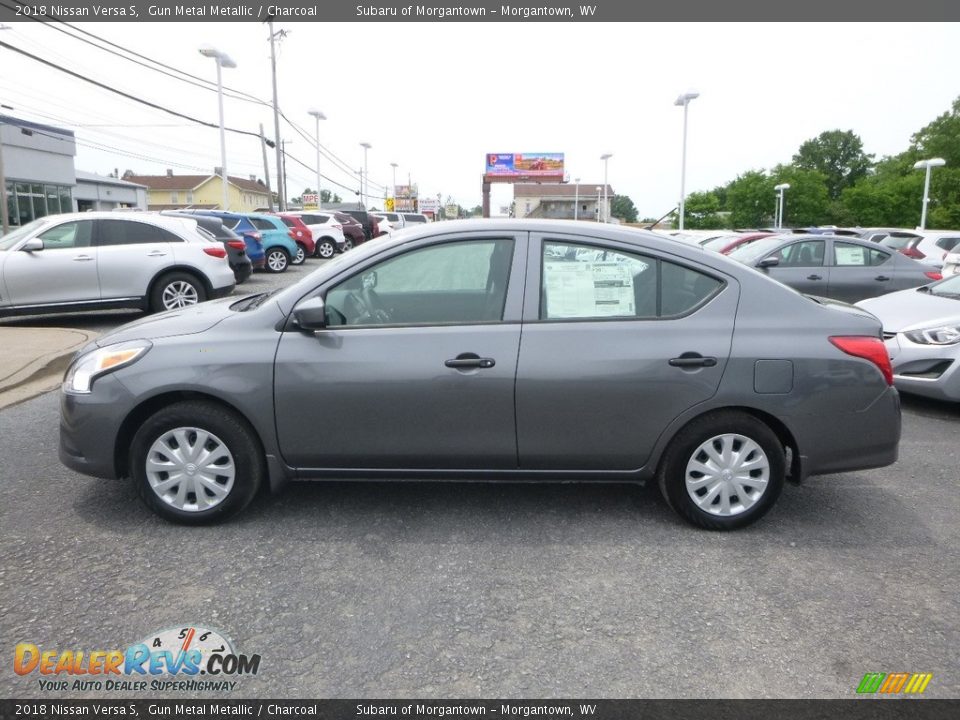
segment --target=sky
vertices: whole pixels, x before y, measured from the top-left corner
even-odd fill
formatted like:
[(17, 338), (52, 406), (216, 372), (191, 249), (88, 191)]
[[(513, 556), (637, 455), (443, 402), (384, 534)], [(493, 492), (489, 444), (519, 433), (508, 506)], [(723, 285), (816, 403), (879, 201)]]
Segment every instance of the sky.
[[(345, 200), (355, 200), (367, 141), (371, 206), (382, 207), (383, 187), (412, 180), (424, 194), (471, 208), (481, 203), (481, 181), (486, 153), (562, 152), (570, 180), (579, 177), (582, 188), (594, 188), (604, 180), (602, 154), (611, 153), (606, 176), (614, 192), (631, 197), (642, 217), (661, 217), (677, 205), (680, 188), (684, 109), (673, 104), (678, 95), (691, 90), (701, 93), (688, 109), (686, 192), (707, 191), (744, 173), (789, 162), (803, 142), (831, 129), (853, 130), (877, 158), (906, 150), (912, 134), (947, 110), (959, 93), (955, 55), (960, 39), (960, 24), (726, 23), (283, 23), (274, 28), (287, 31), (277, 55), (278, 105), (300, 132), (281, 119), (281, 135), (294, 159), (288, 162), (289, 197), (316, 186), (315, 107), (327, 116), (320, 124), (321, 172), (346, 188), (322, 182)], [(217, 125), (216, 66), (197, 49), (208, 44), (231, 56), (238, 67), (223, 70), (225, 126), (274, 136), (268, 31), (262, 23), (75, 23), (76, 28), (212, 83), (201, 89), (94, 48), (49, 25), (16, 21), (0, 33), (0, 40), (129, 94)], [(78, 142), (76, 168), (105, 175), (113, 172), (203, 174), (221, 165), (218, 131), (145, 107), (0, 47), (0, 103), (8, 114), (75, 130)], [(227, 133), (227, 166), (231, 175), (263, 177), (262, 149), (257, 138)], [(510, 185), (493, 185), (493, 214), (513, 199)], [(247, 94), (263, 102), (248, 102), (230, 97), (230, 90)], [(269, 151), (270, 177), (275, 175), (275, 152)]]

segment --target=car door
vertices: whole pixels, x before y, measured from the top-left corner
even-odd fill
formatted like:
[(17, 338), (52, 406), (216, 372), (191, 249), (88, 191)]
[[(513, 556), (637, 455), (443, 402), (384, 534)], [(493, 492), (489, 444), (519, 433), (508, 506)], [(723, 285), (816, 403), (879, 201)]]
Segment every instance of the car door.
[(777, 265), (766, 268), (768, 275), (784, 284), (806, 294), (827, 296), (829, 291), (830, 267), (825, 263), (826, 251), (826, 241), (822, 239), (808, 239), (788, 243), (766, 257), (779, 259)]
[(95, 248), (91, 247), (93, 220), (74, 220), (56, 224), (36, 236), (44, 242), (43, 250), (7, 252), (3, 270), (8, 296), (8, 304), (18, 306), (95, 302), (101, 298), (97, 272), (97, 256)]
[(639, 252), (635, 248), (562, 235), (532, 234), (523, 327), (517, 375), (517, 437), (521, 470), (630, 470), (643, 467), (663, 430), (681, 413), (715, 395), (730, 353), (739, 289), (734, 279), (698, 269), (669, 256)]
[(899, 288), (897, 284), (897, 273), (892, 253), (878, 246), (870, 247), (855, 243), (837, 240), (831, 240), (832, 248), (830, 252), (831, 262), (828, 297), (852, 303), (860, 300), (885, 294)]
[(136, 298), (146, 296), (151, 281), (165, 268), (174, 266), (174, 259), (171, 243), (183, 243), (182, 239), (162, 227), (130, 218), (108, 218), (96, 220), (94, 241), (97, 248), (98, 270), (102, 299), (106, 301)]
[(519, 339), (526, 237), (524, 233), (469, 234), (465, 232), (395, 248), (332, 280), (306, 297), (325, 297), (328, 327), (315, 332), (284, 332), (277, 351), (274, 382), (276, 423), (282, 455), (287, 463), (297, 468), (510, 469), (517, 467), (514, 387)]

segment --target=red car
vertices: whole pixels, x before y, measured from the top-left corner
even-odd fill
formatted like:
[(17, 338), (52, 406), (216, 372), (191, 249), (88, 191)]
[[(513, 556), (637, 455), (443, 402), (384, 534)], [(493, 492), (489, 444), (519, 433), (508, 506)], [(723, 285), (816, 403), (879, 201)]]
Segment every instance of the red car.
[(290, 230), (290, 236), (298, 246), (298, 252), (296, 258), (291, 259), (291, 264), (295, 265), (299, 265), (303, 263), (307, 257), (313, 256), (315, 248), (315, 242), (311, 231), (298, 216), (282, 213), (276, 213), (284, 223)]
[(337, 222), (341, 224), (345, 238), (351, 242), (353, 247), (362, 244), (366, 239), (366, 235), (361, 224), (353, 217), (346, 213), (338, 212), (334, 212), (334, 216)]
[(703, 248), (716, 251), (725, 255), (740, 247), (751, 243), (755, 241), (776, 234), (767, 232), (758, 232), (756, 233), (749, 233), (725, 235), (710, 240), (703, 244)]

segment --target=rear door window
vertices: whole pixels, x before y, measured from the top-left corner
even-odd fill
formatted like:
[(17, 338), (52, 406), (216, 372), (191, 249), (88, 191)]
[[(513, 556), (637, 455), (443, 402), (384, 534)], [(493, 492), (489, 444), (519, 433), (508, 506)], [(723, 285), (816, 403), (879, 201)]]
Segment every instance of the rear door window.
[(856, 244), (834, 241), (834, 264), (839, 267), (872, 267), (881, 265), (887, 262), (891, 257), (890, 253)]
[(130, 220), (98, 219), (97, 246), (136, 245), (157, 243), (184, 242), (180, 237), (165, 229), (151, 224)]

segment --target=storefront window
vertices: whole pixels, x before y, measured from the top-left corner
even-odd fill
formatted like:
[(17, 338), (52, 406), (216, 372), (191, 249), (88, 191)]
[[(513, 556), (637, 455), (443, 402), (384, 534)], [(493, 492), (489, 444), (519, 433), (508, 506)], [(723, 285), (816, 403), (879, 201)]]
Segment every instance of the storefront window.
[(70, 187), (53, 185), (31, 184), (20, 182), (7, 182), (9, 220), (11, 226), (24, 225), (38, 218), (63, 212), (72, 212), (72, 193)]

